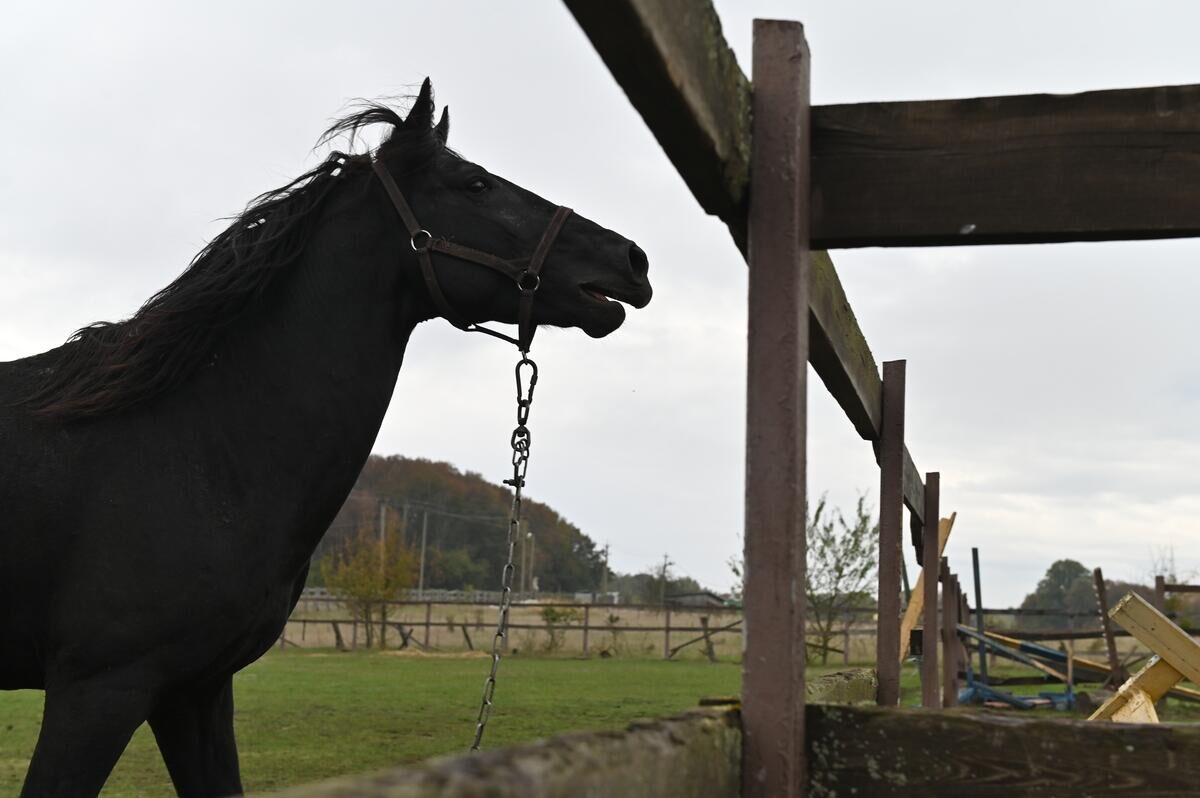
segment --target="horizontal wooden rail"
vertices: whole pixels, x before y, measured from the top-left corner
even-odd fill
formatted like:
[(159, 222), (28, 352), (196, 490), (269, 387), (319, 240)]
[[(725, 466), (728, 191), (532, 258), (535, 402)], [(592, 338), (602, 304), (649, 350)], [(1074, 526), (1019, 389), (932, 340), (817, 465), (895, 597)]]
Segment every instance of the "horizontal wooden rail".
[[(725, 221), (740, 250), (745, 254), (751, 136), (750, 115), (750, 85), (722, 34), (720, 21), (711, 3), (691, 0), (609, 0), (601, 4), (584, 0), (565, 0), (568, 7), (703, 208)], [(879, 368), (854, 315), (831, 260), (826, 253), (814, 252), (810, 272), (810, 363), (863, 439), (879, 441), (882, 387)], [(923, 521), (924, 499), (921, 472), (906, 449), (904, 472), (904, 501), (910, 512)]]
[(1163, 585), (1165, 592), (1182, 593), (1200, 593), (1200, 585), (1180, 584), (1173, 584), (1167, 583)]
[(814, 107), (812, 111), (813, 202), (811, 239), (815, 248), (1035, 243), (1090, 240), (1162, 238), (1200, 236), (1200, 84), (1087, 92), (1068, 95), (1044, 94), (914, 102), (878, 102)]

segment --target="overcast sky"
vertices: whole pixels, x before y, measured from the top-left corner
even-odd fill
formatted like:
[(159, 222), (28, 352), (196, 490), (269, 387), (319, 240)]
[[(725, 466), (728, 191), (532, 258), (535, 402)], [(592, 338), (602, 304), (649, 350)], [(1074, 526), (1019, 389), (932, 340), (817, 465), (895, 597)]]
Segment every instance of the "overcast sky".
[[(44, 351), (92, 320), (124, 318), (186, 266), (192, 255), (256, 194), (286, 182), (315, 162), (314, 139), (351, 98), (404, 94), (428, 74), (453, 116), (451, 145), (485, 166), (636, 240), (649, 254), (656, 299), (609, 339), (593, 341), (577, 331), (542, 332), (534, 351), (542, 372), (534, 414), (529, 490), (611, 549), (615, 569), (642, 569), (669, 553), (678, 570), (720, 589), (731, 582), (726, 561), (739, 550), (742, 520), (746, 269), (722, 224), (704, 215), (565, 8), (557, 1), (495, 2), (24, 3), (6, 9), (0, 33), (0, 209), (0, 361)], [(949, 553), (954, 568), (969, 573), (971, 545), (981, 547), (986, 605), (1017, 603), (1055, 558), (1073, 557), (1113, 578), (1146, 579), (1155, 549), (1173, 548), (1182, 572), (1200, 569), (1195, 520), (1200, 514), (1200, 368), (1193, 350), (1200, 328), (1200, 241), (836, 252), (833, 257), (877, 360), (908, 359), (908, 445), (920, 470), (941, 470), (943, 508), (960, 513)], [(813, 55), (813, 102), (924, 99), (1200, 82), (1200, 10), (1185, 2), (835, 3), (732, 1), (718, 3), (727, 36), (748, 72), (753, 16), (803, 20)], [(417, 329), (375, 451), (445, 460), (498, 481), (507, 474), (514, 351), (500, 343), (431, 321)], [(878, 474), (871, 455), (814, 375), (810, 389), (809, 490), (849, 509), (860, 490), (877, 502)]]

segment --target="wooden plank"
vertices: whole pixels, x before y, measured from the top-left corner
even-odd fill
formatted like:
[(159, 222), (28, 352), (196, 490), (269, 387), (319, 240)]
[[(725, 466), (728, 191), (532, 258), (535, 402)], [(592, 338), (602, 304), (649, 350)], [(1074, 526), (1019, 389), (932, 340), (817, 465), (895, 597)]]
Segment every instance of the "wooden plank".
[(881, 706), (895, 706), (899, 700), (899, 645), (901, 533), (903, 522), (903, 493), (902, 489), (905, 385), (905, 361), (884, 362), (883, 397), (883, 417), (879, 449), (880, 477), (880, 508), (878, 569), (876, 659), (880, 683), (878, 701)]
[(1125, 798), (1136, 795), (1176, 798), (1195, 795), (1200, 772), (1200, 724), (1125, 725), (1045, 718), (1007, 713), (970, 713), (813, 705), (807, 708), (812, 796), (871, 796), (877, 798), (928, 796), (971, 796), (975, 798), (1061, 798), (1066, 795), (1094, 798)]
[(1200, 585), (1178, 584), (1164, 583), (1163, 587), (1165, 592), (1180, 593), (1200, 593)]
[(708, 0), (564, 0), (566, 4), (705, 211), (724, 220), (741, 248), (745, 248), (751, 153), (751, 87), (724, 38), (719, 17)]
[[(703, 208), (725, 221), (744, 256), (751, 138), (751, 87), (722, 36), (720, 22), (710, 0), (615, 0), (599, 3), (580, 0), (564, 1)], [(877, 442), (880, 434), (882, 390), (879, 368), (854, 315), (829, 255), (814, 251), (810, 267), (810, 363), (863, 439)], [(922, 518), (924, 500), (920, 472), (905, 452), (904, 502), (915, 516)]]
[(1132, 634), (1135, 638), (1194, 683), (1200, 685), (1200, 644), (1138, 594), (1129, 593), (1119, 601), (1109, 616)]
[[(923, 568), (917, 579), (916, 586), (902, 618), (900, 630), (900, 655), (901, 661), (907, 655), (912, 631), (922, 614), (922, 610), (925, 604), (925, 572)], [(940, 519), (938, 526), (937, 551), (937, 557), (939, 561), (944, 551), (956, 518), (956, 513), (952, 513), (950, 517)]]
[(743, 665), (744, 795), (801, 798), (806, 777), (804, 735), (805, 595), (806, 517), (806, 393), (809, 325), (807, 318), (810, 255), (808, 245), (809, 150), (807, 134), (809, 107), (809, 55), (801, 24), (758, 20), (754, 26), (754, 177), (756, 189), (751, 202), (747, 380), (745, 577), (745, 635)]
[(882, 383), (878, 366), (861, 330), (832, 261), (826, 252), (814, 252), (810, 279), (811, 343), (810, 360), (815, 370), (863, 440), (877, 440), (882, 420)]
[(861, 103), (813, 108), (813, 246), (820, 248), (1058, 242), (1063, 241), (1162, 238), (1200, 236), (1200, 85), (1096, 91), (1070, 95), (1045, 94), (913, 102)]

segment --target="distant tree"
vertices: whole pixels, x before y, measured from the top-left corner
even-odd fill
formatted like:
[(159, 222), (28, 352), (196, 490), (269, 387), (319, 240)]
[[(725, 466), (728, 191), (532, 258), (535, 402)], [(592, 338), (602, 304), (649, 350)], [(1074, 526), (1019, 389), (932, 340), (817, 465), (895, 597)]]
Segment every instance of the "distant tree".
[[(1062, 559), (1051, 564), (1033, 592), (1027, 595), (1020, 605), (1022, 609), (1032, 609), (1086, 612), (1097, 608), (1092, 572), (1079, 562), (1071, 559)], [(1018, 627), (1033, 630), (1058, 629), (1068, 625), (1065, 618), (1050, 616), (1034, 616), (1019, 619)]]
[(864, 496), (859, 495), (852, 519), (848, 520), (839, 509), (827, 513), (826, 497), (822, 496), (808, 523), (805, 591), (808, 604), (808, 627), (820, 643), (819, 654), (822, 664), (827, 664), (831, 640), (851, 621), (849, 611), (857, 607), (869, 606), (876, 567), (878, 528)]
[(414, 582), (415, 559), (410, 549), (405, 546), (397, 532), (389, 530), (385, 535), (382, 546), (377, 532), (363, 526), (339, 551), (329, 552), (320, 560), (319, 567), (325, 585), (345, 603), (355, 618), (365, 621), (367, 648), (373, 645), (373, 615), (378, 618), (381, 630), (380, 647), (386, 642), (386, 601), (395, 599)]

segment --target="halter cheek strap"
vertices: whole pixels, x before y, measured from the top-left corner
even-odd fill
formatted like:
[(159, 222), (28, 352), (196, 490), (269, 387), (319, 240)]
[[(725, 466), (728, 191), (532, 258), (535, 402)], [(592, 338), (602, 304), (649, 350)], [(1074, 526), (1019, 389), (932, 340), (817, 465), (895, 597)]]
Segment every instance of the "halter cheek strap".
[[(506, 259), (434, 236), (420, 225), (391, 174), (379, 160), (372, 160), (372, 166), (409, 233), (411, 246), (417, 256), (423, 279), (431, 299), (440, 312), (451, 324), (465, 331), (484, 333), (515, 344), (523, 354), (529, 351), (536, 327), (533, 321), (533, 301), (540, 284), (540, 273), (557, 236), (573, 210), (562, 206), (557, 207), (531, 258)], [(498, 272), (514, 281), (520, 293), (518, 308), (518, 338), (514, 338), (465, 320), (452, 308), (441, 289), (430, 256), (434, 252), (478, 264)]]

